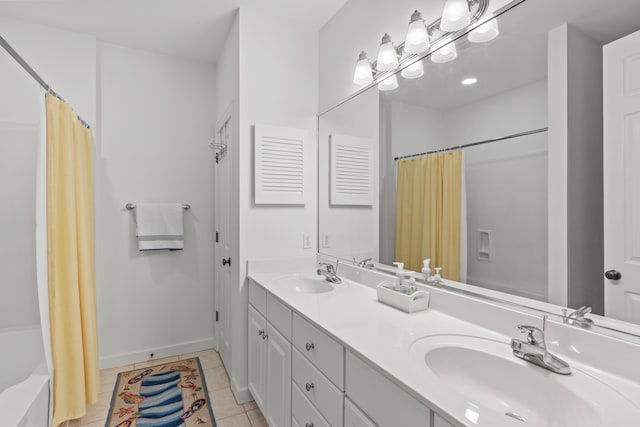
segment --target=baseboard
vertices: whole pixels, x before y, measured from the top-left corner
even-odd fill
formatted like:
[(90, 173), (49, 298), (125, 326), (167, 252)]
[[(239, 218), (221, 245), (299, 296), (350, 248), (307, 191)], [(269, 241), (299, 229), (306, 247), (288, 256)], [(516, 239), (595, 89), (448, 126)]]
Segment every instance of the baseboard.
[(254, 400), (249, 390), (248, 386), (240, 387), (235, 379), (236, 378), (231, 378), (230, 381), (232, 391), (238, 403), (242, 404), (250, 402)]
[[(210, 349), (214, 348), (214, 337), (201, 340), (180, 343), (173, 345), (148, 349), (126, 353), (122, 353), (103, 357), (100, 358), (100, 369), (106, 369), (120, 366), (173, 356)], [(149, 357), (152, 352), (154, 354), (153, 359)]]

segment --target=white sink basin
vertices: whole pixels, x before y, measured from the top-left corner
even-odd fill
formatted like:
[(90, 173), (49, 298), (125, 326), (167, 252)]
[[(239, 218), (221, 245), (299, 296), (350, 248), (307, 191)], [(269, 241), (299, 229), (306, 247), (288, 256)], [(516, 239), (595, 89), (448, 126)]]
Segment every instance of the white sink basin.
[(283, 287), (285, 287), (296, 292), (313, 294), (330, 292), (334, 290), (334, 286), (327, 281), (323, 275), (289, 275), (291, 276), (286, 276), (275, 279), (273, 283)]
[(556, 427), (580, 426), (584, 427), (629, 425), (629, 420), (640, 420), (640, 408), (635, 404), (601, 380), (572, 365), (572, 374), (567, 376), (556, 374), (512, 356), (509, 344), (478, 337), (455, 335), (441, 335), (422, 338), (412, 344), (409, 351), (410, 357), (417, 367), (426, 368), (434, 387), (447, 393), (447, 400), (459, 408), (464, 406), (465, 421), (471, 425), (484, 421), (483, 425), (522, 425)]

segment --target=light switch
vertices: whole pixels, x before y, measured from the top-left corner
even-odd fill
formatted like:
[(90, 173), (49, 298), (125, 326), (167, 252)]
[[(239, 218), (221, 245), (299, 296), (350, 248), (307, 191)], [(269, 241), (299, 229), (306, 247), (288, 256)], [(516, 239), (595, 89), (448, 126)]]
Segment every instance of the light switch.
[(325, 248), (330, 248), (330, 238), (329, 234), (322, 234), (322, 247)]
[(312, 239), (310, 234), (303, 234), (303, 249), (311, 249), (312, 245)]

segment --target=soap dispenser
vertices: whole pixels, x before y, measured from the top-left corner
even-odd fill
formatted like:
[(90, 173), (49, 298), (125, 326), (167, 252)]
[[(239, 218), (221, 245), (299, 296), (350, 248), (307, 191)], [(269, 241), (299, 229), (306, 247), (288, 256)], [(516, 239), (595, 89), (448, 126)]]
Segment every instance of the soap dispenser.
[(440, 267), (436, 267), (435, 269), (436, 273), (433, 277), (433, 280), (434, 284), (440, 284), (441, 276), (440, 271), (441, 273), (442, 268)]
[(425, 281), (427, 281), (427, 282), (431, 280), (431, 270), (429, 264), (430, 266), (430, 259), (424, 259), (423, 262), (423, 267), (421, 271), (424, 275), (425, 277)]
[(402, 262), (393, 262), (393, 264), (397, 267), (396, 272), (396, 278), (397, 276), (396, 282), (398, 286), (402, 286), (402, 280), (404, 273), (404, 263)]

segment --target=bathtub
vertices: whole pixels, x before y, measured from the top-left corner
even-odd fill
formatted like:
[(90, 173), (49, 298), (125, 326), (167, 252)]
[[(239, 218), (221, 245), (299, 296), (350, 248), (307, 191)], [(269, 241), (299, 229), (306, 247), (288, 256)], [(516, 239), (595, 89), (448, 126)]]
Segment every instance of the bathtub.
[(49, 376), (45, 365), (41, 331), (39, 327), (0, 330), (0, 417), (3, 427), (44, 427), (48, 426), (49, 398)]

